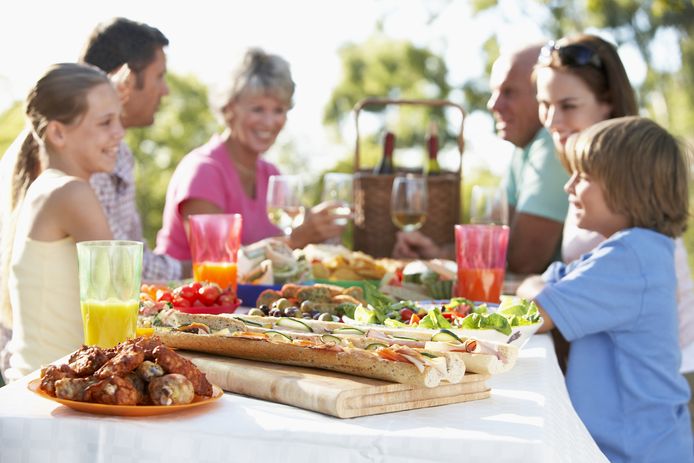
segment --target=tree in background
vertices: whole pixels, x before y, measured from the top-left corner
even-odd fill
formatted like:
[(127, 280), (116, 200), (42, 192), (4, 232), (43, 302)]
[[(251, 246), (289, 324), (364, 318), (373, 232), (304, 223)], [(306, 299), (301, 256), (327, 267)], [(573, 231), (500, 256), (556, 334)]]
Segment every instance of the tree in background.
[(24, 107), (22, 103), (18, 101), (0, 115), (0, 157), (2, 156), (21, 131), (25, 124), (24, 111)]
[[(378, 31), (362, 44), (351, 43), (342, 47), (339, 52), (342, 65), (342, 78), (333, 91), (324, 113), (324, 123), (335, 130), (339, 139), (342, 133), (354, 133), (345, 129), (345, 125), (353, 123), (352, 109), (360, 100), (369, 97), (416, 99), (447, 99), (451, 89), (447, 82), (447, 70), (444, 60), (429, 50), (414, 46), (411, 42), (387, 39)], [(452, 135), (448, 131), (444, 109), (437, 107), (403, 106), (399, 108), (370, 106), (364, 109), (364, 114), (379, 115), (381, 129), (362, 135), (361, 146), (362, 157), (366, 160), (365, 165), (374, 165), (381, 154), (381, 140), (386, 129), (396, 133), (396, 147), (424, 147), (426, 129), (431, 121), (435, 121), (441, 129), (439, 137), (443, 140), (451, 139)], [(353, 140), (342, 140), (343, 144), (353, 149)], [(348, 152), (346, 158), (351, 159), (354, 152)], [(341, 168), (349, 169), (351, 162)]]

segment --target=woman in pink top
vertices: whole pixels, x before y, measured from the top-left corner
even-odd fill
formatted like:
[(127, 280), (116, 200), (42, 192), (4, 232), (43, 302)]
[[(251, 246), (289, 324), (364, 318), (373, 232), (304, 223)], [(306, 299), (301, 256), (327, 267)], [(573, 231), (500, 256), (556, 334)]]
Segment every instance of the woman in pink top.
[[(242, 244), (247, 244), (272, 236), (282, 236), (281, 230), (269, 222), (266, 209), (266, 195), (269, 176), (279, 174), (277, 167), (259, 158), (273, 145), (286, 122), (294, 91), (294, 84), (287, 61), (276, 55), (270, 55), (258, 49), (249, 49), (235, 74), (220, 110), (227, 128), (221, 135), (216, 135), (206, 144), (187, 154), (177, 167), (168, 186), (162, 228), (157, 235), (157, 251), (181, 260), (191, 260), (187, 235), (187, 216), (193, 214), (228, 213), (240, 213), (243, 217)], [(320, 242), (340, 235), (344, 227), (335, 223), (334, 206), (329, 204), (319, 204), (308, 213), (303, 224), (295, 229), (289, 237), (290, 247), (301, 247), (313, 242)]]

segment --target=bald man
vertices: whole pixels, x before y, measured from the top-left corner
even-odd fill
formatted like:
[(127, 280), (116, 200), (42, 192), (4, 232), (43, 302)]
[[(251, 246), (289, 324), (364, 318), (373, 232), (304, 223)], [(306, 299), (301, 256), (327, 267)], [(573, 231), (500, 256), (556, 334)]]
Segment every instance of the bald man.
[[(507, 259), (509, 271), (517, 274), (541, 273), (554, 260), (558, 260), (563, 224), (568, 208), (568, 197), (562, 188), (568, 179), (568, 175), (557, 158), (550, 135), (543, 129), (539, 119), (535, 88), (532, 72), (539, 54), (540, 45), (534, 45), (500, 56), (493, 65), (490, 80), (492, 94), (487, 106), (494, 116), (499, 137), (516, 145), (509, 168), (504, 180), (508, 197), (510, 234)], [(407, 258), (424, 258), (447, 257), (455, 260), (453, 246), (438, 247), (427, 237), (419, 233), (399, 233), (393, 252), (394, 257)]]

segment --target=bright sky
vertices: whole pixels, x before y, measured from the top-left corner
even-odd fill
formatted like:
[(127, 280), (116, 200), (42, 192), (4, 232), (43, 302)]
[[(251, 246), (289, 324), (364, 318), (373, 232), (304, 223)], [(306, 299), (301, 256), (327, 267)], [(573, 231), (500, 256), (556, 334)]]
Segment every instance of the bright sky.
[[(99, 22), (114, 16), (122, 16), (158, 27), (171, 40), (167, 52), (169, 69), (179, 73), (191, 73), (210, 86), (223, 81), (236, 59), (250, 46), (258, 46), (284, 57), (290, 62), (297, 87), (294, 107), (282, 137), (294, 139), (298, 148), (318, 159), (330, 159), (331, 155), (345, 153), (345, 147), (334, 147), (321, 124), (323, 109), (333, 88), (340, 80), (340, 64), (337, 51), (344, 43), (365, 41), (374, 30), (377, 20), (387, 13), (383, 31), (394, 39), (406, 38), (444, 55), (448, 66), (450, 84), (459, 85), (471, 76), (481, 75), (483, 63), (477, 54), (493, 29), (497, 31), (502, 45), (518, 44), (518, 36), (529, 42), (543, 39), (534, 21), (508, 18), (520, 18), (516, 1), (502, 1), (505, 14), (502, 19), (485, 15), (472, 20), (467, 0), (454, 0), (434, 23), (428, 24), (427, 5), (432, 8), (447, 4), (444, 0), (360, 0), (338, 1), (304, 0), (201, 0), (180, 2), (157, 0), (124, 0), (109, 2), (90, 0), (33, 0), (4, 6), (0, 24), (0, 112), (15, 100), (22, 99), (39, 74), (51, 63), (75, 60), (90, 31)], [(474, 134), (474, 142), (468, 146), (466, 169), (469, 162), (486, 162), (494, 170), (500, 172), (508, 159), (509, 145), (497, 142), (489, 116), (476, 114), (466, 120), (466, 135)], [(509, 22), (502, 27), (500, 21)]]

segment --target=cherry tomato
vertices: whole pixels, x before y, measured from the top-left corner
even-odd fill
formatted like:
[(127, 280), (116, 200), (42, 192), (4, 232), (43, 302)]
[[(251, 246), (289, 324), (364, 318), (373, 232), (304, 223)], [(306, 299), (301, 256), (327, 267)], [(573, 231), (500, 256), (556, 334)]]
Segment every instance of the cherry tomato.
[(408, 322), (411, 318), (413, 314), (412, 310), (408, 308), (403, 308), (400, 312), (401, 320), (404, 322)]
[(189, 301), (191, 304), (197, 300), (197, 292), (189, 285), (183, 285), (174, 289), (173, 295), (178, 296)]
[(218, 285), (214, 284), (208, 284), (201, 287), (198, 291), (198, 297), (201, 302), (205, 305), (209, 306), (215, 304), (217, 300), (222, 293), (221, 289)]
[(235, 305), (237, 300), (235, 296), (233, 294), (225, 292), (220, 295), (217, 300), (217, 304), (223, 306), (230, 306)]
[(173, 295), (173, 303), (174, 307), (189, 307), (193, 304), (188, 300), (183, 298), (177, 295)]
[(157, 301), (170, 302), (173, 300), (173, 296), (170, 291), (161, 289), (156, 290), (156, 299)]
[(195, 281), (189, 284), (189, 286), (196, 292), (198, 292), (201, 288), (203, 285), (202, 283)]

